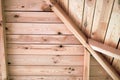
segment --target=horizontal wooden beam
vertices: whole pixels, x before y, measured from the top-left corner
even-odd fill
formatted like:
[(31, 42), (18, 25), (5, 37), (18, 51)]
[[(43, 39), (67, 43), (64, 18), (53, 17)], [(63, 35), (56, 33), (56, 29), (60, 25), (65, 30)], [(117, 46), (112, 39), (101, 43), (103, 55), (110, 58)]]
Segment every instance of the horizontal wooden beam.
[(97, 53), (88, 45), (86, 41), (87, 41), (87, 39), (84, 35), (72, 20), (73, 19), (70, 19), (68, 15), (62, 10), (62, 7), (61, 9), (57, 3), (52, 3), (51, 8), (58, 17), (63, 21), (66, 26), (76, 37), (81, 43), (93, 56), (101, 65), (111, 77), (115, 80), (120, 80), (119, 77), (120, 77), (108, 62), (104, 59), (102, 55)]
[(96, 51), (100, 52), (104, 54), (115, 58), (120, 59), (120, 50), (113, 48), (109, 46), (96, 41), (91, 39), (88, 39), (88, 42), (91, 47)]

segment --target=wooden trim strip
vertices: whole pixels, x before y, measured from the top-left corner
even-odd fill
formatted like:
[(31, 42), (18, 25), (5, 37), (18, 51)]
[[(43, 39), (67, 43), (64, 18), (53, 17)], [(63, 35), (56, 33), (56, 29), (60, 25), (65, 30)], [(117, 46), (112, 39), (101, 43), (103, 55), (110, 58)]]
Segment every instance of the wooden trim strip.
[(96, 51), (100, 52), (104, 54), (115, 58), (120, 59), (120, 50), (113, 48), (109, 46), (96, 41), (91, 39), (88, 40), (90, 46)]
[(3, 13), (2, 8), (2, 0), (0, 0), (0, 55), (1, 59), (0, 57), (1, 61), (0, 59), (1, 63), (1, 68), (2, 80), (8, 80), (7, 64), (6, 55), (5, 48), (5, 39), (6, 41), (4, 33), (3, 19), (3, 15), (2, 11)]
[(89, 76), (90, 70), (90, 54), (85, 48), (84, 55), (84, 67), (83, 80), (89, 80), (89, 78), (90, 74)]
[(86, 37), (84, 35), (79, 29), (76, 25), (69, 17), (59, 6), (57, 3), (53, 3), (53, 5), (51, 1), (52, 6), (51, 4), (51, 8), (59, 18), (63, 21), (66, 26), (76, 37), (81, 43), (82, 45), (83, 43), (83, 46), (94, 56), (92, 57), (96, 57), (95, 58), (101, 65), (111, 77), (115, 80), (120, 80), (119, 77), (120, 77), (118, 73), (117, 75), (117, 73), (114, 69), (113, 67), (112, 69), (112, 67), (104, 58), (101, 54), (97, 53), (88, 45), (86, 41), (87, 41)]

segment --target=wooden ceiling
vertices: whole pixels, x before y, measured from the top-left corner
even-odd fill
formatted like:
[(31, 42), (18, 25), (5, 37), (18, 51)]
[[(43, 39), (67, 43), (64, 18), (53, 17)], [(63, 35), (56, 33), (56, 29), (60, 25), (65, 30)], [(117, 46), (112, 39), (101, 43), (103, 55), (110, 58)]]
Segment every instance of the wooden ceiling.
[[(10, 78), (14, 80), (28, 80), (32, 79), (39, 80), (82, 80), (82, 74), (81, 74), (83, 67), (83, 62), (84, 48), (81, 44), (75, 37), (66, 27), (63, 23), (48, 7), (47, 3), (43, 0), (4, 0), (4, 9), (5, 25), (6, 29), (7, 45), (7, 49), (9, 70)], [(120, 49), (120, 14), (120, 5), (119, 0), (57, 0), (59, 4), (79, 27), (87, 37), (88, 37), (117, 49)], [(92, 56), (91, 55), (90, 70), (90, 80), (112, 80), (112, 79), (106, 72)], [(120, 75), (120, 60), (104, 55), (109, 62), (117, 71)], [(76, 71), (71, 71), (74, 69)], [(40, 54), (40, 56), (37, 55)], [(58, 55), (63, 55), (61, 56)], [(73, 63), (70, 62), (75, 62)], [(37, 75), (42, 75), (40, 76)]]

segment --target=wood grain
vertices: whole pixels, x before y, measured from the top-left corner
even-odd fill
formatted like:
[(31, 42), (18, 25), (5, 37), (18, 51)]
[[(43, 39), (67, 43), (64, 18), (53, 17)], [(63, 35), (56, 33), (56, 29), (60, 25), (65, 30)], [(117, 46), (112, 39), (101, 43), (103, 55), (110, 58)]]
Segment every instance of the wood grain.
[(84, 5), (84, 0), (69, 0), (69, 13), (71, 18), (77, 25), (77, 27), (78, 25), (80, 29), (81, 28), (82, 22), (83, 9)]
[(110, 17), (113, 4), (113, 1), (115, 0), (97, 0), (96, 4), (96, 8), (95, 11), (93, 24), (91, 36), (92, 38), (98, 41), (103, 42), (104, 40), (105, 35), (107, 30), (108, 24)]
[(58, 35), (51, 35), (53, 36), (45, 35), (7, 35), (7, 43), (30, 43), (45, 44), (80, 44), (80, 42), (73, 36)]
[(34, 0), (36, 1), (30, 0), (5, 0), (5, 2), (4, 6), (6, 11), (52, 11), (48, 8), (49, 6), (46, 2), (46, 0)]
[[(107, 32), (105, 40), (105, 44), (106, 44), (114, 48), (119, 48), (117, 47), (120, 37), (120, 21), (119, 23), (120, 19), (120, 5), (118, 1), (120, 0), (115, 0), (115, 1), (112, 13), (111, 18), (109, 23), (109, 27)], [(116, 61), (120, 62), (118, 61), (120, 60), (114, 59), (112, 65), (113, 63), (113, 65), (115, 68), (119, 73), (120, 74), (120, 72), (118, 71), (120, 71), (119, 67), (120, 63), (116, 63), (118, 62)]]
[(27, 45), (23, 44), (24, 45), (20, 44), (8, 44), (7, 49), (8, 54), (32, 54), (47, 55), (84, 55), (84, 47), (81, 45), (62, 45), (62, 48), (61, 45), (29, 45), (31, 44)]
[(47, 22), (52, 23), (62, 23), (60, 19), (52, 12), (7, 12), (5, 13), (6, 21), (7, 22), (20, 22), (18, 23), (25, 22), (29, 23), (27, 22), (31, 23), (30, 22), (32, 23), (34, 22), (39, 23), (37, 22), (46, 23), (44, 22), (49, 23)]
[(85, 48), (86, 46), (87, 51), (88, 49), (89, 51), (101, 65), (112, 78), (116, 80), (119, 80), (119, 75), (118, 74), (114, 69), (106, 60), (107, 59), (103, 59), (105, 58), (100, 54), (95, 52), (86, 42), (86, 38), (82, 32), (80, 31), (78, 31), (77, 26), (75, 24), (69, 17), (58, 5), (59, 4), (53, 4), (52, 10), (56, 13), (56, 14), (64, 23), (68, 28), (76, 37), (83, 45)]
[(8, 60), (10, 64), (8, 65), (16, 65), (14, 66), (18, 65), (22, 65), (26, 66), (31, 65), (35, 66), (36, 64), (36, 66), (40, 65), (44, 65), (48, 66), (49, 65), (54, 65), (52, 66), (57, 65), (72, 65), (70, 66), (74, 65), (79, 66), (83, 66), (84, 62), (84, 56), (63, 56), (59, 55), (53, 56), (48, 56), (34, 55), (8, 55)]
[(26, 76), (24, 75), (29, 76), (31, 75), (36, 76), (40, 76), (51, 75), (58, 76), (56, 75), (63, 76), (70, 75), (68, 76), (72, 75), (70, 76), (82, 76), (83, 74), (83, 67), (82, 66), (80, 67), (64, 66), (57, 66), (59, 67), (51, 66), (9, 66), (9, 74), (13, 76), (13, 75), (16, 76), (14, 75), (19, 76)]
[(84, 52), (84, 67), (83, 80), (91, 80), (89, 79), (90, 73), (90, 54), (86, 49)]
[(9, 34), (35, 34), (33, 35), (37, 34), (35, 35), (42, 34), (47, 34), (45, 35), (49, 34), (47, 35), (52, 34), (58, 34), (59, 35), (64, 34), (71, 35), (72, 33), (68, 30), (64, 24), (54, 24), (56, 23), (51, 24), (47, 23), (49, 24), (45, 24), (33, 23), (6, 23), (6, 33)]
[(82, 29), (82, 30), (84, 33), (85, 34), (89, 37), (90, 37), (92, 27), (93, 21), (94, 16), (93, 18), (94, 14), (94, 13), (96, 2), (96, 0), (85, 0), (84, 12), (83, 16)]
[(30, 79), (35, 80), (82, 80), (82, 77), (68, 76), (10, 76), (10, 79), (19, 80), (32, 80)]
[(9, 79), (8, 78), (8, 74), (7, 65), (7, 61), (6, 48), (6, 43), (5, 30), (4, 20), (5, 22), (4, 18), (3, 11), (3, 0), (0, 0), (0, 59), (1, 63), (0, 61), (1, 66), (0, 70), (1, 68), (1, 74), (2, 78), (0, 79), (5, 80)]

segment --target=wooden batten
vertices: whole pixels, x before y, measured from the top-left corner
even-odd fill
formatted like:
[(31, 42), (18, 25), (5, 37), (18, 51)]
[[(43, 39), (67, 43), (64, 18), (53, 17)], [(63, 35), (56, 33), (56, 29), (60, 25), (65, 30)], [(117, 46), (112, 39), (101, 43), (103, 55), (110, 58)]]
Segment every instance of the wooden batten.
[(90, 75), (90, 54), (85, 48), (84, 57), (84, 67), (83, 80), (89, 80), (89, 75), (90, 77), (89, 73)]
[(3, 12), (2, 8), (3, 10), (2, 5), (2, 0), (0, 0), (0, 56), (1, 66), (1, 70), (2, 80), (8, 80), (8, 77), (7, 66), (6, 53), (5, 46), (6, 48), (5, 43), (6, 38), (5, 40), (5, 36), (4, 31), (5, 33), (4, 27), (5, 29), (4, 24), (4, 23), (3, 19), (4, 21), (3, 16)]
[(111, 66), (103, 57), (101, 54), (97, 53), (88, 45), (86, 41), (87, 41), (86, 37), (84, 35), (74, 23), (65, 12), (61, 9), (57, 3), (53, 4), (55, 3), (53, 3), (51, 8), (55, 13), (64, 23), (67, 27), (76, 37), (81, 43), (82, 45), (83, 43), (83, 46), (94, 56), (92, 57), (96, 57), (95, 58), (101, 65), (111, 77), (115, 80), (119, 80), (119, 76), (120, 77), (116, 72)]
[(120, 59), (120, 50), (113, 48), (105, 44), (103, 44), (99, 42), (95, 41), (91, 39), (88, 40), (90, 46), (96, 51), (100, 52), (106, 55), (113, 57), (117, 59)]

